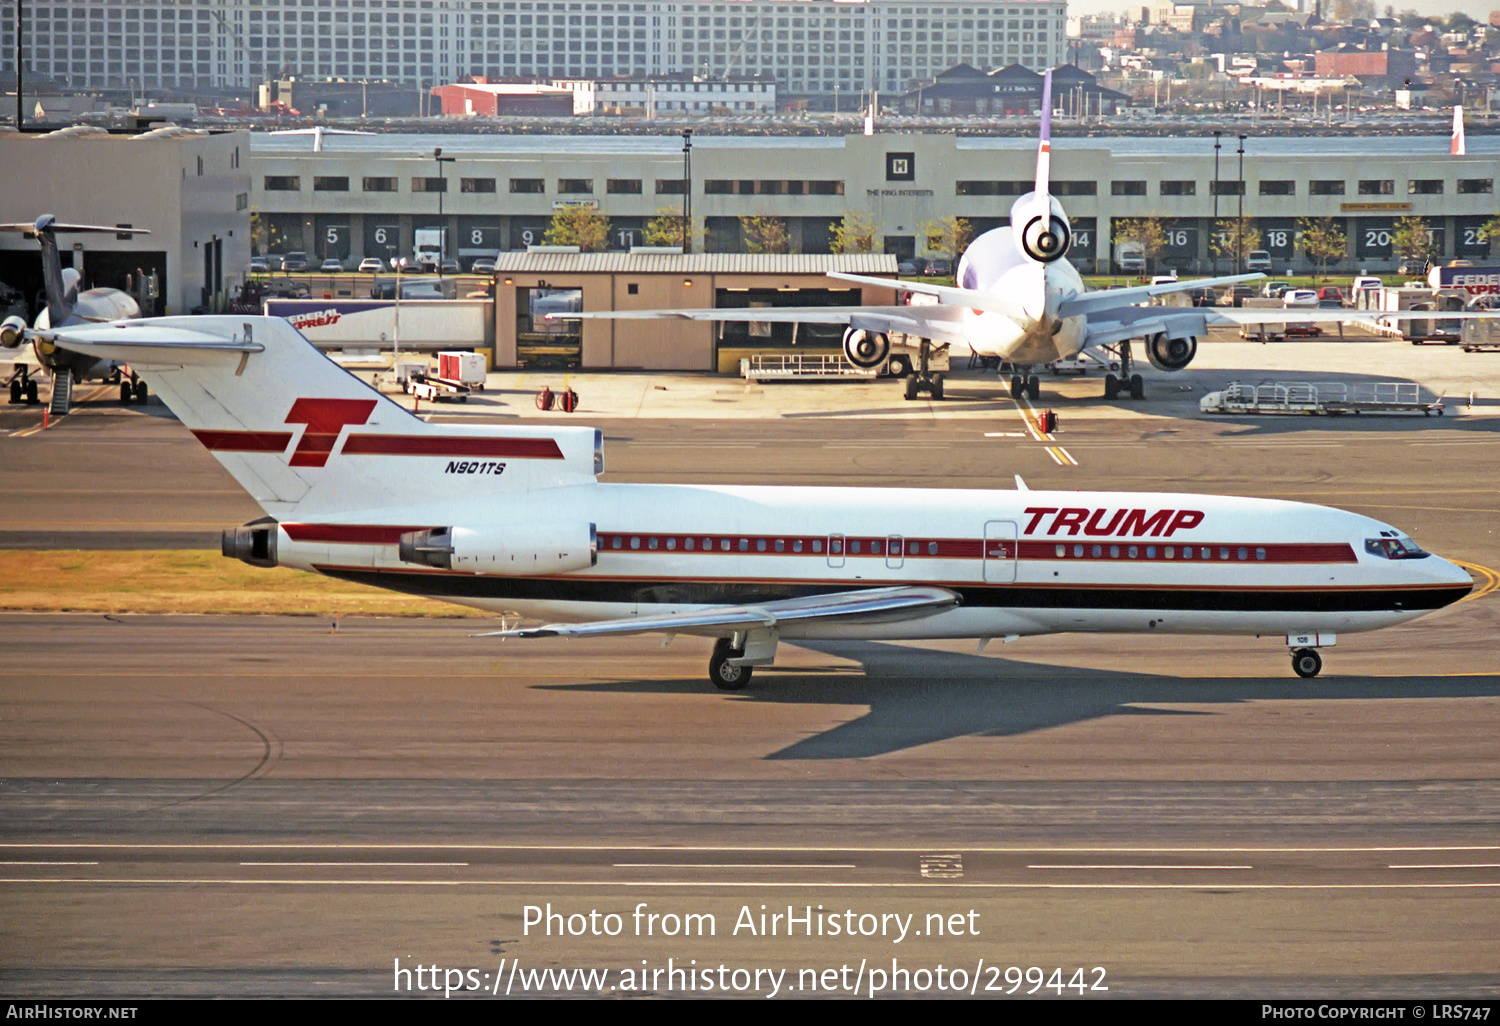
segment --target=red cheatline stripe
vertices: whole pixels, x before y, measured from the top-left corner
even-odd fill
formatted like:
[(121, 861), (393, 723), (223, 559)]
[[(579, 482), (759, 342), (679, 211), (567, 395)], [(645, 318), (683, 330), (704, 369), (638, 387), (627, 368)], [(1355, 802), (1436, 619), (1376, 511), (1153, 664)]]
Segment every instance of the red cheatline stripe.
[(221, 431), (197, 430), (192, 433), (207, 448), (212, 451), (266, 452), (281, 452), (286, 449), (292, 438), (292, 433), (283, 432)]
[(285, 523), (281, 526), (293, 541), (377, 545), (398, 545), (401, 534), (425, 528), (418, 526), (360, 525)]
[(418, 436), (351, 433), (345, 441), (342, 451), (343, 455), (419, 455), (449, 457), (482, 457), (528, 459), (564, 459), (555, 439), (500, 438), (444, 435)]

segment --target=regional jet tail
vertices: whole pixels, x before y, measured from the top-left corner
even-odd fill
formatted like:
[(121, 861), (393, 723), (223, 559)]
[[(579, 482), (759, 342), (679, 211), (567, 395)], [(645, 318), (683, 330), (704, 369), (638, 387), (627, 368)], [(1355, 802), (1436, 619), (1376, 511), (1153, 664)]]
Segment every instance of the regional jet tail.
[[(936, 301), (932, 305), (756, 308), (754, 321), (846, 325), (842, 346), (848, 361), (862, 368), (876, 368), (887, 362), (893, 332), (917, 338), (924, 357), (935, 347), (959, 345), (980, 356), (1001, 358), (1016, 368), (1010, 382), (1011, 397), (1038, 399), (1041, 383), (1033, 368), (1098, 350), (1120, 369), (1105, 376), (1104, 398), (1144, 398), (1144, 378), (1133, 370), (1132, 340), (1142, 339), (1149, 363), (1160, 372), (1183, 371), (1195, 357), (1199, 341), (1212, 326), (1350, 323), (1387, 324), (1432, 317), (1430, 311), (1382, 312), (1302, 309), (1256, 310), (1140, 305), (1173, 294), (1234, 285), (1266, 277), (1257, 273), (1175, 281), (1130, 288), (1088, 291), (1068, 256), (1073, 238), (1067, 214), (1050, 189), (1051, 149), (1051, 71), (1044, 74), (1040, 129), (1033, 190), (1014, 201), (1008, 225), (984, 233), (971, 243), (959, 262), (956, 287), (840, 273), (828, 275), (846, 282), (928, 296)], [(712, 321), (743, 321), (747, 314), (742, 309), (666, 310), (571, 314), (569, 318), (681, 318)], [(941, 399), (941, 376), (921, 371), (905, 387), (906, 398), (915, 399), (922, 391)], [(1445, 319), (1495, 319), (1500, 313), (1445, 314)]]
[[(79, 292), (80, 274), (76, 269), (62, 267), (55, 233), (107, 233), (119, 235), (150, 234), (147, 229), (58, 223), (53, 215), (46, 214), (29, 224), (0, 224), (0, 231), (22, 233), (37, 239), (41, 253), (46, 305), (34, 324), (39, 329), (140, 318), (141, 312), (135, 299), (121, 290), (100, 287)], [(97, 359), (53, 344), (32, 345), (36, 360), (54, 374), (51, 414), (62, 415), (70, 411), (73, 384), (80, 380), (97, 379), (120, 385), (120, 401), (145, 403), (149, 395), (146, 383), (114, 361)], [(10, 381), (10, 402), (37, 402), (37, 387), (25, 365), (20, 365)], [(0, 323), (0, 349), (20, 349), (27, 326), (21, 317), (13, 316)]]
[(723, 690), (743, 689), (755, 666), (771, 664), (781, 639), (1006, 639), (1061, 632), (1182, 633), (1286, 636), (1297, 674), (1313, 677), (1337, 635), (1401, 623), (1459, 600), (1473, 587), (1464, 570), (1424, 551), (1396, 528), (1358, 514), (1295, 502), (1186, 494), (603, 484), (601, 435), (595, 429), (449, 426), (425, 423), (337, 366), (280, 318), (215, 316), (161, 319), (33, 332), (37, 339), (149, 369), (161, 399), (263, 507), (268, 517), (224, 532), (223, 553), (259, 566), (281, 565), (543, 621), (541, 626), (497, 631), (510, 638), (643, 633), (694, 634), (716, 639), (708, 676)]

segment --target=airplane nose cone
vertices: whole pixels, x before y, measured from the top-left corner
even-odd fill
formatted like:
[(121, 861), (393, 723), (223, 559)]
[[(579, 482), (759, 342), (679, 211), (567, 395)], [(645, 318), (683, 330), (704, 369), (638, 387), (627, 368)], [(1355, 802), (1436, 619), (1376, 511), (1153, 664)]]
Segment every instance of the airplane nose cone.
[[(1476, 582), (1470, 571), (1462, 566), (1433, 555), (1428, 559), (1419, 561), (1430, 565), (1424, 568), (1434, 582), (1442, 586), (1443, 605), (1455, 603), (1465, 598), (1474, 590)], [(1492, 573), (1485, 573), (1484, 587), (1488, 591), (1496, 586), (1497, 580), (1492, 577)]]

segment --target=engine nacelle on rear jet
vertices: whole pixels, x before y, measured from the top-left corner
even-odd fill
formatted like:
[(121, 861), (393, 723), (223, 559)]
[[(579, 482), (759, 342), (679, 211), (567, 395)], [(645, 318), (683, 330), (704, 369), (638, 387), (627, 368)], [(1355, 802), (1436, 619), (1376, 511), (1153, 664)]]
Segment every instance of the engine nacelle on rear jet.
[(1170, 372), (1179, 371), (1187, 367), (1196, 355), (1197, 339), (1191, 336), (1170, 338), (1160, 333), (1146, 339), (1146, 351), (1149, 362), (1158, 370)]
[(445, 569), (491, 574), (526, 576), (587, 569), (597, 563), (597, 533), (595, 524), (558, 524), (547, 523), (503, 526), (476, 530), (459, 527), (439, 527), (402, 533), (399, 542), (399, 558), (405, 562)]
[(24, 342), (25, 321), (19, 316), (12, 315), (0, 323), (0, 346), (9, 349), (17, 348)]
[(848, 360), (856, 366), (867, 369), (877, 367), (887, 359), (891, 347), (887, 334), (851, 327), (845, 331), (843, 338), (843, 349)]

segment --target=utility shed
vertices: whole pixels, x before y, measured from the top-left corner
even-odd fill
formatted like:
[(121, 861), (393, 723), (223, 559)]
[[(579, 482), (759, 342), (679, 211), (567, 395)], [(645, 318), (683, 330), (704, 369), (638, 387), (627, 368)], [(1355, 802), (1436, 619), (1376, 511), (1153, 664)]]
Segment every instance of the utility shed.
[[(635, 249), (629, 252), (582, 253), (571, 247), (533, 247), (525, 252), (501, 252), (497, 260), (495, 298), (496, 367), (685, 370), (737, 373), (740, 359), (755, 353), (832, 352), (840, 348), (843, 326), (757, 322), (750, 311), (766, 307), (888, 305), (896, 303), (896, 290), (863, 286), (827, 277), (832, 272), (895, 278), (898, 264), (893, 254), (685, 254), (675, 249)], [(680, 319), (566, 319), (567, 313), (651, 310), (702, 310), (729, 307), (747, 308), (746, 321), (716, 322)]]

